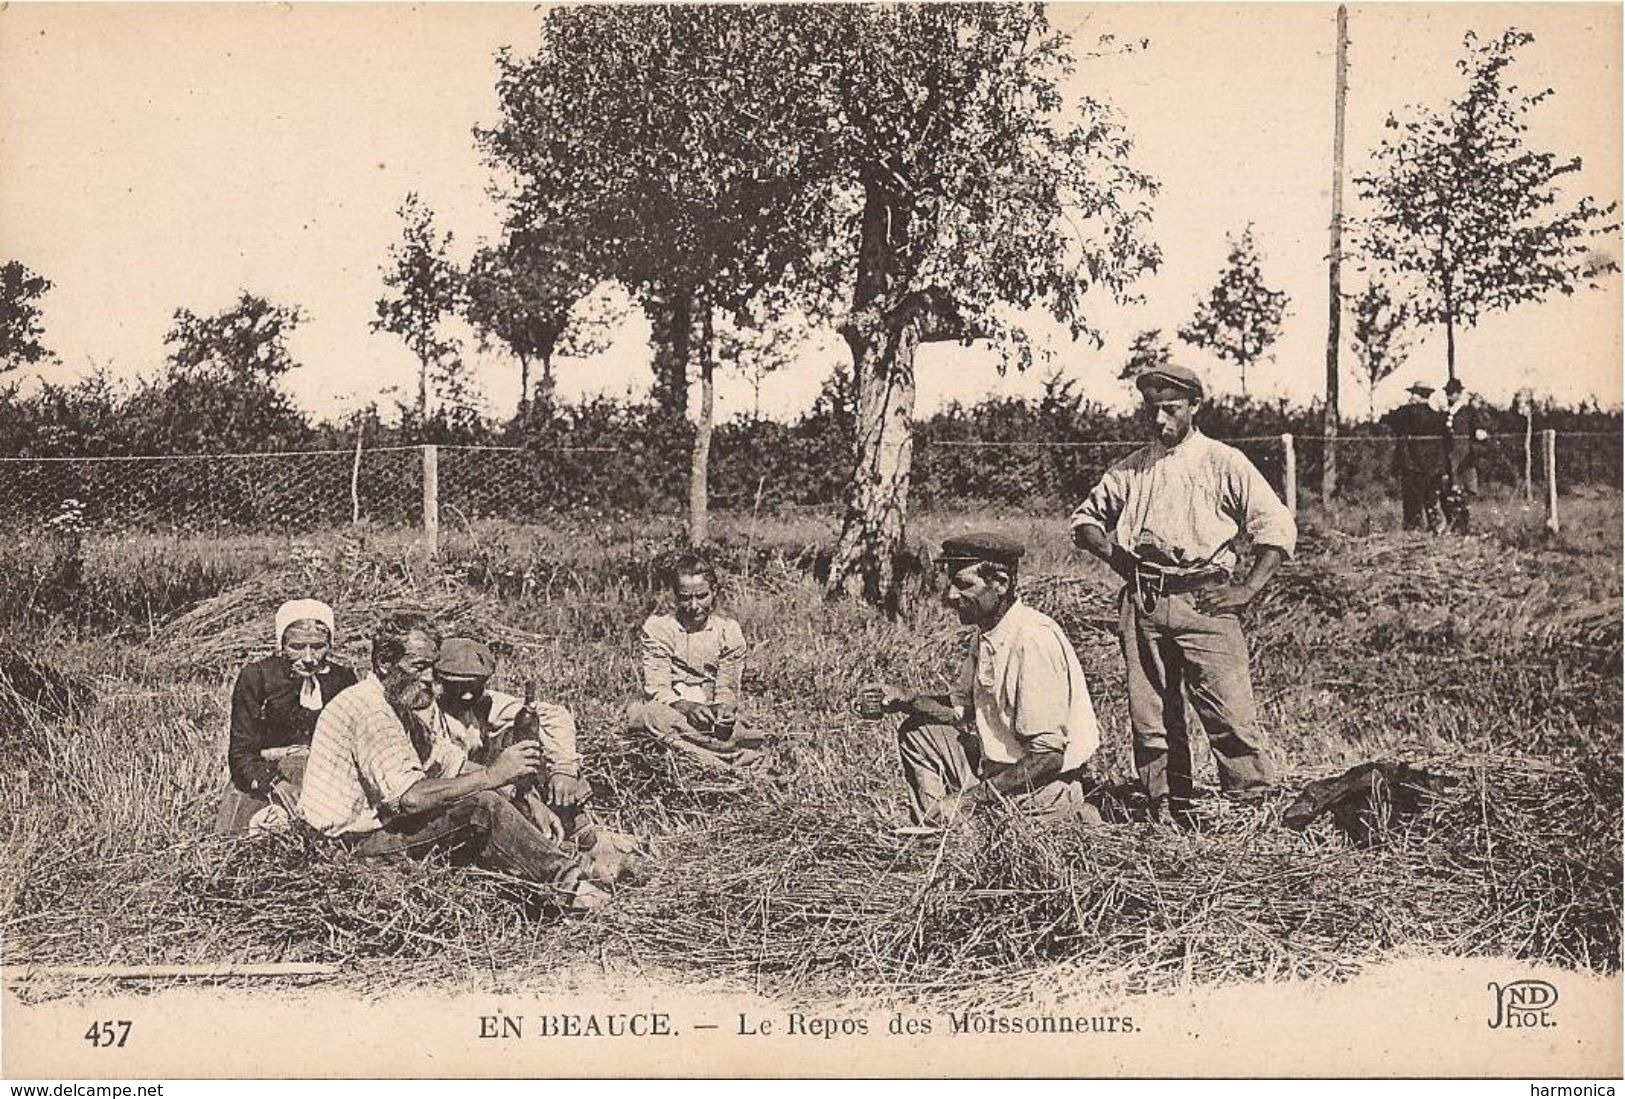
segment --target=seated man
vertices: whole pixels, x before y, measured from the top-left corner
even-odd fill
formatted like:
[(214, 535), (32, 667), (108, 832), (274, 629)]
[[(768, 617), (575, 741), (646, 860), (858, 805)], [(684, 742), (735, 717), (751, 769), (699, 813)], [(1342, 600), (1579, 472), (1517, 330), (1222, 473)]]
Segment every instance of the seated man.
[(734, 740), (746, 646), (738, 621), (713, 612), (719, 583), (714, 566), (696, 555), (686, 554), (674, 561), (668, 575), (676, 613), (650, 616), (642, 627), (642, 669), (643, 700), (633, 705), (627, 718), (631, 728), (652, 734), (657, 740), (700, 760), (729, 768), (755, 759), (757, 753)]
[(591, 793), (581, 776), (574, 715), (562, 705), (535, 701), (488, 689), (489, 680), (496, 670), (496, 657), (487, 645), (469, 638), (453, 637), (443, 641), (435, 666), (435, 702), (420, 715), (434, 733), (462, 744), (473, 762), (488, 766), (510, 744), (526, 740), (539, 744), (546, 777), (545, 784), (529, 784), (524, 792), (535, 822), (546, 831), (558, 831), (560, 837), (573, 831), (574, 819)]
[(888, 684), (861, 687), (856, 708), (866, 718), (894, 712), (905, 715), (899, 733), (902, 762), (915, 824), (941, 824), (992, 800), (1007, 799), (1025, 811), (1044, 816), (1100, 819), (1084, 799), (1076, 774), (1100, 744), (1099, 728), (1078, 657), (1057, 622), (1020, 602), (1016, 594), (1017, 565), (1025, 549), (1020, 543), (996, 534), (982, 533), (947, 539), (940, 560), (950, 577), (944, 600), (964, 624), (977, 627), (958, 685), (950, 696), (916, 696)]
[(608, 894), (582, 875), (582, 862), (541, 831), (508, 799), (506, 788), (537, 773), (543, 761), (541, 745), (528, 741), (507, 746), (485, 767), (469, 764), (464, 745), (433, 732), (413, 715), (430, 704), (440, 638), (431, 623), (412, 615), (386, 620), (372, 636), (372, 676), (341, 693), (326, 706), (317, 722), (298, 812), (311, 827), (365, 856), (422, 855), (435, 850), (451, 850), (491, 869), (558, 888), (573, 908), (601, 905)]

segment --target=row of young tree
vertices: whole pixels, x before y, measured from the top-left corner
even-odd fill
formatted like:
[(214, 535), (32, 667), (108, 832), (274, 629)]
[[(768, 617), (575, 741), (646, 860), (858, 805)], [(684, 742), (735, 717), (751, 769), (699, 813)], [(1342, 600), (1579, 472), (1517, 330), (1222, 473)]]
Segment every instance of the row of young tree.
[[(413, 195), (402, 205), (403, 239), (390, 255), (374, 328), (399, 335), (420, 363), (418, 393), (408, 426), (478, 431), (468, 407), (462, 351), (445, 326), (456, 317), (519, 360), (525, 403), (551, 404), (554, 355), (584, 349), (614, 322), (600, 288), (618, 285), (649, 315), (655, 352), (655, 403), (672, 437), (689, 440), (691, 537), (704, 541), (716, 369), (785, 344), (778, 323), (833, 327), (847, 341), (855, 397), (846, 513), (829, 585), (895, 607), (913, 453), (916, 350), (929, 341), (987, 342), (1010, 368), (1031, 364), (1022, 314), (1044, 309), (1079, 339), (1100, 341), (1089, 314), (1098, 293), (1124, 302), (1162, 256), (1149, 234), (1156, 182), (1134, 164), (1132, 140), (1104, 100), (1062, 90), (1080, 62), (1143, 45), (1102, 39), (1080, 56), (1039, 5), (801, 5), (583, 6), (546, 10), (540, 49), (531, 57), (499, 56), (501, 120), (476, 135), (491, 168), (505, 228), (462, 269), (428, 208)], [(1614, 227), (1615, 208), (1561, 193), (1580, 162), (1526, 149), (1527, 114), (1553, 93), (1521, 93), (1505, 71), (1530, 35), (1511, 30), (1487, 43), (1469, 34), (1459, 67), (1466, 89), (1444, 108), (1398, 112), (1356, 187), (1368, 210), (1352, 224), (1353, 253), (1366, 284), (1351, 300), (1353, 343), (1373, 384), (1403, 361), (1406, 334), (1424, 323), (1445, 329), (1449, 376), (1456, 376), (1455, 333), (1488, 312), (1584, 286), (1616, 266), (1589, 243)], [(299, 311), (245, 295), (229, 316), (175, 315), (168, 382), (223, 378), (273, 402), (285, 360), (252, 341), (300, 322)], [(1265, 282), (1250, 227), (1237, 238), (1215, 288), (1177, 335), (1248, 372), (1269, 355), (1289, 303)], [(1140, 368), (1169, 353), (1158, 332), (1140, 334), (1129, 367)], [(687, 423), (690, 382), (698, 386), (697, 424)], [(440, 409), (430, 415), (430, 383), (441, 391)], [(244, 414), (269, 424), (269, 407)]]

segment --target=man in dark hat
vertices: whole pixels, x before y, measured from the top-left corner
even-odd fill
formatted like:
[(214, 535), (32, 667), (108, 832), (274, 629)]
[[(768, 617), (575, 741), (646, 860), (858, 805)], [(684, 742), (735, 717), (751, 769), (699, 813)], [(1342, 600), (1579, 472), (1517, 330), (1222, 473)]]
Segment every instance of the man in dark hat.
[[(1189, 812), (1194, 767), (1182, 691), (1206, 728), (1225, 792), (1252, 798), (1274, 782), (1253, 698), (1247, 647), (1237, 618), (1296, 547), (1296, 522), (1256, 467), (1239, 450), (1205, 436), (1193, 422), (1205, 394), (1201, 379), (1185, 366), (1169, 365), (1144, 372), (1135, 379), (1156, 440), (1112, 466), (1070, 518), (1074, 543), (1108, 563), (1127, 583), (1121, 599), (1120, 625), (1137, 770), (1156, 817), (1181, 823)], [(1244, 578), (1234, 579), (1237, 539), (1244, 534), (1253, 542), (1254, 561)]]
[(1442, 476), (1446, 473), (1445, 446), (1440, 442), (1445, 429), (1444, 415), (1431, 404), (1435, 389), (1421, 382), (1415, 382), (1406, 390), (1412, 399), (1383, 416), (1382, 422), (1394, 436), (1392, 470), (1400, 485), (1403, 525), (1405, 530), (1423, 530), (1429, 526), (1429, 511), (1438, 507)]
[(903, 715), (898, 741), (915, 824), (943, 824), (992, 801), (1005, 800), (1037, 816), (1099, 818), (1084, 800), (1077, 774), (1099, 745), (1098, 724), (1077, 655), (1057, 622), (1021, 602), (1016, 593), (1018, 563), (1025, 550), (1019, 542), (995, 533), (976, 533), (945, 540), (939, 562), (948, 575), (945, 602), (975, 632), (956, 687), (949, 695), (917, 695), (883, 683), (860, 687), (855, 704), (861, 716)]

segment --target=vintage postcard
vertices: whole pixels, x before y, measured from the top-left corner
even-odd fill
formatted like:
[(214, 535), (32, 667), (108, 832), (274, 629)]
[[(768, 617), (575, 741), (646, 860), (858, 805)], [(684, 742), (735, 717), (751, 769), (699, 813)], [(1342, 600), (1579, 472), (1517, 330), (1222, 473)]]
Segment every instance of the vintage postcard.
[(1593, 1088), (1621, 1070), (1621, 8), (1598, 4), (0, 5), (0, 794), (4, 1076), (13, 1080), (641, 1077), (1525, 1077)]

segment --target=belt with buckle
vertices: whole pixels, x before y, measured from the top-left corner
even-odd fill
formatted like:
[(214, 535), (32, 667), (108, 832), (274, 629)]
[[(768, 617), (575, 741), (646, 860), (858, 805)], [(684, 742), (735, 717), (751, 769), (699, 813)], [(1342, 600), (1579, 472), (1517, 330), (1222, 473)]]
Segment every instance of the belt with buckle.
[(1162, 595), (1183, 594), (1211, 586), (1225, 577), (1221, 569), (1195, 573), (1172, 573), (1150, 562), (1136, 561), (1134, 576), (1134, 589), (1146, 612), (1153, 611)]

